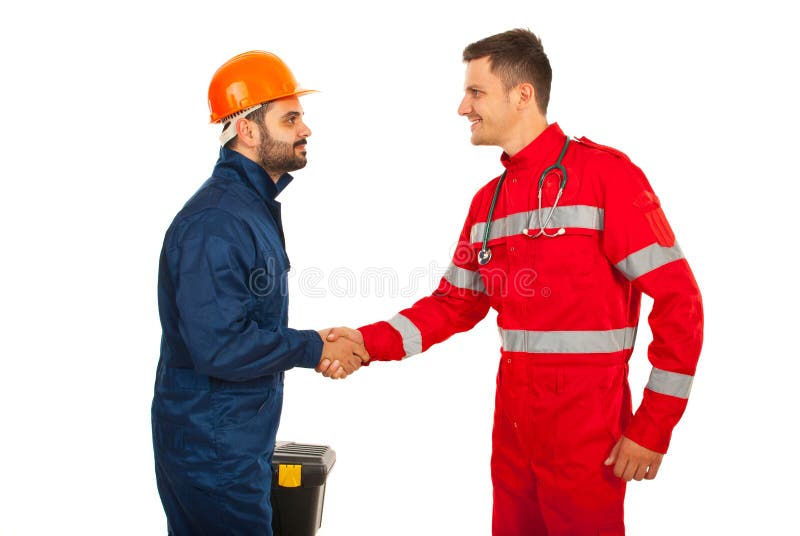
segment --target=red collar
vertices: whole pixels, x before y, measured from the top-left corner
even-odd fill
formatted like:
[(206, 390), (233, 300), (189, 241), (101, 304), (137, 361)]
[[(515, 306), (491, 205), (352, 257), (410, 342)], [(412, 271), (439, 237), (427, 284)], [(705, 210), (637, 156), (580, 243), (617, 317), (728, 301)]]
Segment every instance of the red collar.
[(509, 171), (516, 170), (529, 169), (545, 162), (551, 163), (556, 160), (565, 140), (565, 135), (557, 123), (553, 123), (537, 136), (533, 141), (512, 157), (503, 151), (501, 158), (501, 163)]

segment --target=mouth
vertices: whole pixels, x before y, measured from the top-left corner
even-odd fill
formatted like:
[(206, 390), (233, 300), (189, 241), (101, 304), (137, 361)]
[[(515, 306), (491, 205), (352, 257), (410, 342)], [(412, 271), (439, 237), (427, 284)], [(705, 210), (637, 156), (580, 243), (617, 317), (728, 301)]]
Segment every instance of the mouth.
[(307, 139), (303, 139), (298, 141), (293, 144), (294, 148), (300, 148), (303, 150), (305, 150), (307, 143)]
[(482, 120), (480, 118), (476, 118), (471, 120), (471, 127), (470, 125), (471, 131), (473, 131), (478, 127)]

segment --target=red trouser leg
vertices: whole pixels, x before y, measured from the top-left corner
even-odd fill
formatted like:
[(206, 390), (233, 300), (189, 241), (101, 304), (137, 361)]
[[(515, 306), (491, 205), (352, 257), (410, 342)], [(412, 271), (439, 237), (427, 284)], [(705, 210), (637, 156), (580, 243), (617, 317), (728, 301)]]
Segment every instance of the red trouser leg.
[(493, 536), (536, 536), (548, 534), (539, 507), (536, 479), (528, 461), (528, 457), (523, 451), (521, 444), (517, 439), (514, 423), (503, 415), (498, 415), (496, 410), (493, 434), (493, 447), (491, 463), (493, 486), (493, 515), (492, 532)]
[(624, 535), (623, 507), (625, 486), (603, 463), (630, 415), (630, 399), (626, 382), (627, 368), (625, 364), (564, 366), (543, 365), (533, 358), (504, 356), (499, 374), (493, 438), (492, 472), (494, 489), (493, 532), (495, 536), (529, 535), (566, 536)]

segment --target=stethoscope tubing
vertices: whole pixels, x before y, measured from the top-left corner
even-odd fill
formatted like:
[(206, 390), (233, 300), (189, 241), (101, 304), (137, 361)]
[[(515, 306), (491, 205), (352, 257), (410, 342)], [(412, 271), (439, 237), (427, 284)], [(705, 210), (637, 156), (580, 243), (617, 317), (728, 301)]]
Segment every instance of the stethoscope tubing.
[[(550, 222), (567, 183), (567, 172), (562, 162), (569, 146), (570, 140), (568, 135), (555, 164), (547, 167), (540, 176), (538, 184), (538, 209), (537, 213), (539, 226), (539, 232), (534, 235), (527, 234), (528, 228), (522, 232), (531, 239), (541, 236), (552, 238), (559, 236), (565, 232), (563, 227), (553, 234), (549, 234), (545, 230)], [(487, 217), (481, 249), (478, 253), (478, 261), (479, 265), (485, 265), (491, 260), (492, 254), (488, 244), (492, 220), (497, 200), (508, 170), (505, 170), (501, 176), (494, 193)], [(561, 179), (555, 201), (543, 224), (541, 220), (543, 186), (547, 175), (554, 171), (560, 171)]]

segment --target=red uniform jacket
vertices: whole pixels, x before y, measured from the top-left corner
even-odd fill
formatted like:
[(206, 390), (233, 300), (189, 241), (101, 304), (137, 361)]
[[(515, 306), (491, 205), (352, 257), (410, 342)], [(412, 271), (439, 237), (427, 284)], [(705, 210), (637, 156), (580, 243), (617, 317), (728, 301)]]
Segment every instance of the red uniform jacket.
[(684, 412), (702, 344), (703, 317), (700, 291), (655, 195), (642, 171), (620, 152), (583, 139), (571, 141), (563, 161), (569, 180), (546, 229), (550, 235), (564, 228), (560, 236), (531, 238), (546, 221), (559, 187), (560, 173), (550, 173), (544, 182), (541, 215), (538, 210), (538, 185), (541, 172), (556, 161), (567, 137), (555, 123), (517, 154), (500, 158), (507, 171), (490, 226), (491, 261), (484, 266), (477, 263), (490, 206), (499, 177), (488, 183), (474, 197), (452, 261), (435, 292), (387, 321), (360, 327), (372, 360), (397, 360), (419, 353), (459, 332), (469, 330), (486, 315), (490, 306), (497, 310), (503, 354), (523, 354), (529, 358), (569, 364), (631, 357), (638, 321), (642, 291), (655, 300), (649, 319), (653, 335), (647, 354), (653, 367), (641, 404), (624, 432), (627, 437), (652, 450), (666, 453), (672, 430)]

